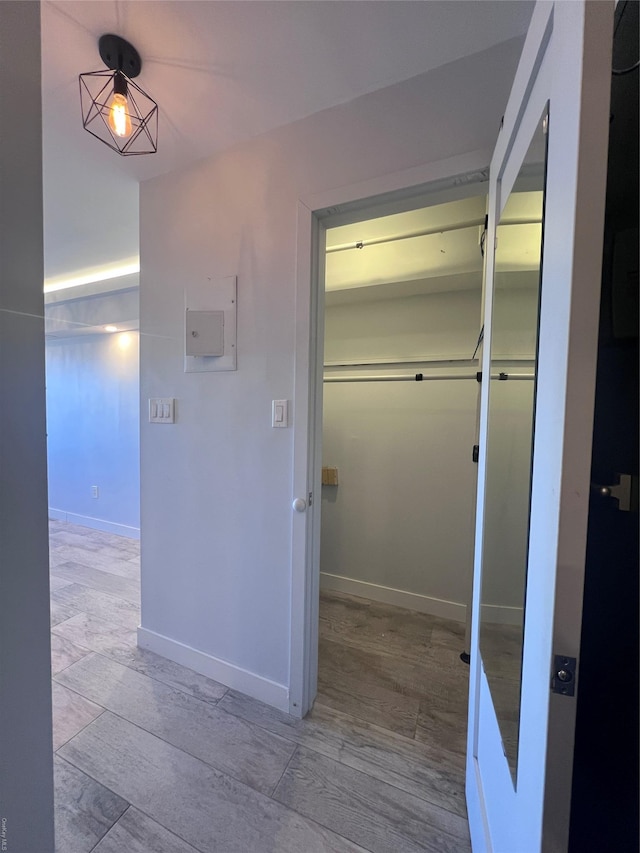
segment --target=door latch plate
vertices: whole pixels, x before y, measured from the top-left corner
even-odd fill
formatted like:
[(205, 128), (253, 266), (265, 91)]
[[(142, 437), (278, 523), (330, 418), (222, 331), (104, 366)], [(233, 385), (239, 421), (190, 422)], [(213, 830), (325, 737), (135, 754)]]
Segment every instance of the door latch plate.
[(553, 693), (569, 696), (574, 696), (575, 692), (575, 685), (576, 667), (577, 661), (575, 657), (569, 657), (561, 655), (555, 655), (554, 658), (553, 672), (551, 684), (551, 689)]

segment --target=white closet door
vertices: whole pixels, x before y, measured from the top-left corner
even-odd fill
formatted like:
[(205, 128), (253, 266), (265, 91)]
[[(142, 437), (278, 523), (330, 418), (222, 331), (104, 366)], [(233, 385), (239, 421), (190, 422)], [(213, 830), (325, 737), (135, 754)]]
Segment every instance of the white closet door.
[[(483, 377), (489, 377), (504, 289), (500, 263), (512, 242), (510, 231), (501, 233), (500, 218), (509, 203), (513, 222), (513, 194), (522, 186), (532, 200), (538, 189), (528, 160), (547, 111), (544, 192), (539, 314), (535, 381), (531, 381), (530, 454), (524, 487), (501, 493), (495, 459), (506, 454), (492, 453), (492, 436), (507, 426), (506, 406), (493, 417), (497, 401), (510, 384), (483, 380), (471, 654), (467, 787), (468, 810), (474, 852), (515, 853), (567, 850), (576, 700), (580, 684), (579, 660), (573, 673), (571, 659), (579, 655), (588, 502), (607, 157), (613, 2), (561, 1), (536, 5), (491, 166), (490, 217), (487, 244), (487, 284)], [(489, 623), (501, 581), (490, 576), (500, 561), (500, 523), (518, 500), (526, 507), (514, 523), (521, 540), (506, 563), (522, 570), (521, 608), (511, 601), (512, 625), (504, 627), (503, 637), (514, 637), (514, 646), (487, 641), (489, 627), (500, 637), (501, 627)], [(564, 673), (553, 682), (560, 692), (551, 692), (552, 677), (561, 668)], [(554, 665), (554, 655), (566, 656), (567, 664)], [(536, 216), (522, 219), (532, 230)], [(521, 643), (522, 653), (505, 660)]]

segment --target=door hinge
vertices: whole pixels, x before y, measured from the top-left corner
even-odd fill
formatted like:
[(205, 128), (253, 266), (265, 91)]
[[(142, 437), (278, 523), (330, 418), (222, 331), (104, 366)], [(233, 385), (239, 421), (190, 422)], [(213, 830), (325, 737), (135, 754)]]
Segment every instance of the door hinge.
[(479, 457), (479, 445), (475, 444), (474, 446), (473, 444), (472, 455), (472, 460), (474, 463), (478, 463)]
[(551, 689), (553, 693), (570, 696), (574, 696), (575, 690), (575, 680), (577, 660), (575, 657), (569, 657), (561, 655), (554, 655), (554, 661), (553, 672), (551, 682)]

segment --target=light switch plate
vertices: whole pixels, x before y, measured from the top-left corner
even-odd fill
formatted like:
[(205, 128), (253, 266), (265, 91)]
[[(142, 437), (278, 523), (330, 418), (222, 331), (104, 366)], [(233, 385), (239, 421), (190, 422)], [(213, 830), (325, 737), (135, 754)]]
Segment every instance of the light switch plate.
[(277, 428), (284, 428), (288, 427), (288, 400), (272, 400), (272, 427)]
[(173, 424), (175, 421), (175, 398), (149, 398), (149, 423)]

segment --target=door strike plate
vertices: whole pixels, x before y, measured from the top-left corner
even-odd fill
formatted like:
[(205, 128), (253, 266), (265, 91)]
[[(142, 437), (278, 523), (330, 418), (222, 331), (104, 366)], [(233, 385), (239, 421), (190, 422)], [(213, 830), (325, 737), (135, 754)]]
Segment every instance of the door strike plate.
[(554, 658), (553, 672), (551, 684), (551, 689), (553, 693), (569, 696), (574, 696), (575, 692), (576, 658), (559, 655), (555, 655)]

